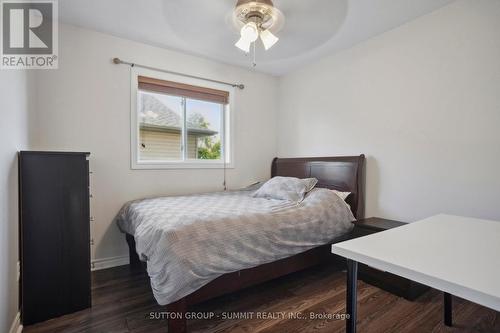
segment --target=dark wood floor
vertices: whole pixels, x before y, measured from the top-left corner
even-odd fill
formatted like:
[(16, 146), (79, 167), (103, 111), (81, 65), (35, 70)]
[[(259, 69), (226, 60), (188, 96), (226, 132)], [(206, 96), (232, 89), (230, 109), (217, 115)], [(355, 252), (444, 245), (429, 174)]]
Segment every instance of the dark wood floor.
[[(167, 332), (165, 321), (149, 319), (150, 311), (165, 311), (156, 304), (151, 293), (147, 276), (143, 273), (131, 273), (126, 265), (93, 273), (93, 308), (25, 328), (24, 333), (45, 332), (145, 332), (149, 333)], [(420, 297), (416, 302), (410, 302), (364, 283), (360, 281), (358, 289), (358, 332), (420, 332), (500, 332), (500, 313), (454, 297), (454, 328), (445, 328), (442, 323), (442, 299), (441, 294), (433, 290)], [(345, 300), (345, 273), (337, 271), (332, 267), (317, 267), (282, 278), (207, 302), (193, 308), (189, 311), (214, 312), (218, 314), (250, 311), (272, 313), (284, 312), (291, 313), (301, 312), (306, 318), (311, 313), (343, 313)], [(208, 320), (189, 320), (189, 332), (260, 332), (264, 333), (295, 332), (344, 332), (345, 323), (341, 320), (323, 319), (268, 319), (255, 318), (244, 320), (223, 320), (219, 318)]]

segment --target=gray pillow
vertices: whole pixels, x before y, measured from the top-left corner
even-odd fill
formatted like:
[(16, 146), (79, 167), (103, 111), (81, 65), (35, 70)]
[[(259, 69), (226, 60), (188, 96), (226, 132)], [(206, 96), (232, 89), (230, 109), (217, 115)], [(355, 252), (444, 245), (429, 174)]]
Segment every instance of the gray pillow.
[(285, 177), (277, 176), (264, 183), (253, 195), (253, 197), (283, 200), (298, 202), (302, 201), (306, 193), (312, 190), (318, 181), (316, 178), (301, 179), (293, 177)]

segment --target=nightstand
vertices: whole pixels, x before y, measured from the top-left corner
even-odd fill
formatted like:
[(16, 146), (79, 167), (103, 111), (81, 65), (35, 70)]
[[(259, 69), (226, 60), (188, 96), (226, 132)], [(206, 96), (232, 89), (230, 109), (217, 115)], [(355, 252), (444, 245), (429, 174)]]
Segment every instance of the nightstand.
[[(412, 301), (430, 289), (428, 287), (413, 281), (388, 273), (378, 270), (363, 264), (359, 264), (358, 273), (358, 278), (370, 284), (404, 298)], [(375, 233), (384, 231), (402, 226), (406, 224), (402, 222), (374, 217), (354, 221), (355, 226), (350, 237), (355, 238), (361, 237)]]

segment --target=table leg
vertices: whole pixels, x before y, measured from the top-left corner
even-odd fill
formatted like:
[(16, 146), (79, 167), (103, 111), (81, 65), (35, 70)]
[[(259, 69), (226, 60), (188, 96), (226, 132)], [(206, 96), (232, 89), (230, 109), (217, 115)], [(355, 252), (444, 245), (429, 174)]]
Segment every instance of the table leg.
[(346, 322), (346, 333), (355, 333), (356, 331), (357, 302), (357, 282), (358, 262), (348, 259), (347, 260), (347, 284), (346, 307), (346, 311), (350, 318)]
[(444, 297), (444, 322), (446, 326), (451, 327), (452, 325), (452, 295), (448, 293), (445, 292), (443, 293)]

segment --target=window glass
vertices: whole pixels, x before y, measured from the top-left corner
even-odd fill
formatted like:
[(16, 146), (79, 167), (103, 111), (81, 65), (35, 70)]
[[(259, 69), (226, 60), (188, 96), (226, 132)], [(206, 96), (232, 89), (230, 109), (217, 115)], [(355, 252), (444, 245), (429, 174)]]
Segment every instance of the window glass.
[(222, 131), (224, 106), (220, 104), (216, 103), (190, 99), (186, 99), (187, 138), (187, 159), (212, 160), (222, 160)]
[(182, 143), (183, 131), (183, 110), (181, 97), (167, 95), (143, 91), (138, 91), (138, 100), (139, 148), (139, 161), (177, 161), (183, 159)]

